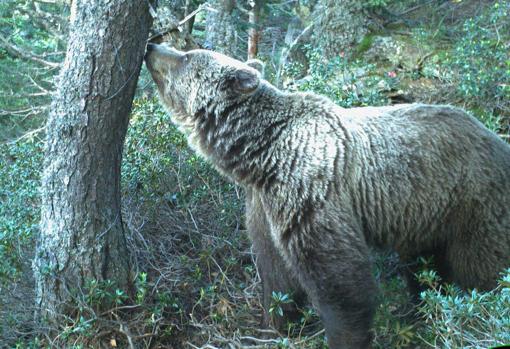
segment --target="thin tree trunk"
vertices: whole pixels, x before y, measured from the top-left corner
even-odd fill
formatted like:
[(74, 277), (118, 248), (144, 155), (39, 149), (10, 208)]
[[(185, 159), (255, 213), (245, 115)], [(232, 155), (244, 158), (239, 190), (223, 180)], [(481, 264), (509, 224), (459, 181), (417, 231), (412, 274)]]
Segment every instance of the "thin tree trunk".
[(249, 22), (250, 26), (248, 36), (248, 52), (247, 59), (254, 59), (257, 57), (258, 49), (258, 43), (260, 38), (259, 23), (260, 8), (261, 6), (260, 1), (254, 1), (251, 8), (249, 12)]
[(152, 19), (149, 13), (149, 1), (115, 0), (75, 0), (72, 5), (70, 32), (67, 53), (47, 124), (47, 132), (44, 169), (42, 181), (42, 210), (41, 231), (33, 266), (36, 280), (36, 301), (39, 308), (39, 316), (56, 323), (60, 313), (68, 314), (72, 312), (73, 297), (78, 296), (85, 288), (89, 280), (113, 280), (119, 289), (128, 290), (132, 279), (128, 252), (122, 224), (120, 198), (120, 170), (123, 145), (132, 103)]
[[(192, 33), (193, 29), (194, 22), (195, 20), (195, 16), (194, 16), (188, 20), (185, 24), (186, 31), (190, 34)], [(185, 11), (184, 18), (188, 16), (192, 11), (191, 7), (192, 5), (191, 0), (186, 0), (185, 7)]]

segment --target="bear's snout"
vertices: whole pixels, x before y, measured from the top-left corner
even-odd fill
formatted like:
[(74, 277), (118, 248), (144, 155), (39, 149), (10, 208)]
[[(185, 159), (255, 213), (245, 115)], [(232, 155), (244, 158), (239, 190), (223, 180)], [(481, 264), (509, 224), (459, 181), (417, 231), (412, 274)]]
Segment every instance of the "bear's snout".
[(145, 59), (153, 59), (153, 57), (158, 58), (164, 60), (169, 63), (175, 63), (184, 57), (185, 53), (176, 49), (163, 44), (148, 43), (147, 45)]

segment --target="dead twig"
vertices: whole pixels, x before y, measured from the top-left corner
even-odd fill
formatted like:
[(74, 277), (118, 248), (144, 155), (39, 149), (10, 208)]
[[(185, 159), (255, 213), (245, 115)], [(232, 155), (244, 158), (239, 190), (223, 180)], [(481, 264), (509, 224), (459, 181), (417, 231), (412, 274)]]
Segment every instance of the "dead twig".
[(24, 52), (23, 50), (17, 47), (13, 44), (6, 38), (0, 34), (0, 42), (10, 55), (26, 60), (29, 60), (43, 65), (52, 68), (56, 68), (60, 67), (60, 63), (51, 62), (43, 59), (31, 53)]
[(195, 10), (193, 11), (178, 23), (177, 27), (179, 28), (179, 31), (182, 31), (182, 25), (184, 24), (192, 18), (201, 11), (206, 10), (213, 12), (217, 12), (219, 11), (211, 7), (206, 3), (201, 5)]
[(26, 138), (32, 137), (33, 136), (45, 130), (47, 126), (43, 126), (45, 127), (38, 128), (25, 133), (21, 136), (13, 140), (5, 142), (4, 144), (14, 144)]
[(304, 37), (310, 33), (315, 23), (316, 22), (313, 22), (305, 28), (296, 38), (289, 46), (288, 48), (284, 49), (282, 53), (282, 57), (279, 63), (276, 76), (276, 85), (279, 86), (280, 84), (280, 80), (283, 73), (283, 69), (287, 62), (289, 56), (292, 51), (300, 42)]

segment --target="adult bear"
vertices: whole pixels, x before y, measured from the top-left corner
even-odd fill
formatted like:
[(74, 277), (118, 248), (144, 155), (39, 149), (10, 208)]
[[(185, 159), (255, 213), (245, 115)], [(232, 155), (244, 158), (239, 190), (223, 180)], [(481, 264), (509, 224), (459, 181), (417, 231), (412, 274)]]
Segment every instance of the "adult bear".
[(249, 194), (248, 208), (257, 212), (256, 218), (248, 212), (250, 226), (255, 226), (255, 240), (270, 236), (272, 246), (281, 256), (317, 309), (325, 327), (330, 348), (365, 348), (370, 346), (369, 330), (373, 315), (376, 290), (370, 263), (369, 246), (381, 246), (395, 249), (405, 261), (423, 254), (435, 256), (443, 279), (454, 282), (465, 288), (491, 289), (495, 284), (499, 273), (510, 265), (510, 147), (476, 120), (461, 110), (449, 106), (403, 105), (389, 107), (342, 109), (324, 97), (308, 93), (285, 93), (262, 79), (257, 71), (243, 63), (220, 54), (203, 50), (195, 50), (185, 53), (165, 46), (149, 44), (146, 62), (159, 91), (162, 102), (171, 110), (172, 119), (188, 137), (189, 144), (224, 174), (246, 188)]

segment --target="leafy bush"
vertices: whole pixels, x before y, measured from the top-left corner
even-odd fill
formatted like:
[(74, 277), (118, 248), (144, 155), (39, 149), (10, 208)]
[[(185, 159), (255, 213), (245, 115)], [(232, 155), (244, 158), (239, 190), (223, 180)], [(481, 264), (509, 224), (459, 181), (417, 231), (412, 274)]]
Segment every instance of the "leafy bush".
[(446, 62), (446, 69), (453, 69), (454, 78), (458, 87), (458, 91), (471, 109), (491, 127), (502, 132), (510, 132), (509, 126), (510, 122), (510, 58), (509, 54), (510, 26), (510, 0), (501, 0), (496, 2), (480, 15), (466, 20), (459, 34), (459, 38)]
[(207, 163), (188, 147), (186, 139), (171, 122), (170, 117), (164, 110), (156, 99), (148, 99), (142, 98), (134, 101), (134, 107), (124, 149), (124, 157), (122, 167), (122, 176), (123, 194), (128, 201), (132, 198), (140, 199), (145, 204), (158, 206), (163, 205), (180, 210), (185, 210), (207, 203), (219, 204), (223, 213), (222, 217), (215, 217), (223, 223), (232, 224), (242, 207), (234, 184), (225, 180)]
[(416, 318), (411, 315), (414, 313), (414, 305), (408, 292), (406, 282), (400, 275), (401, 268), (397, 254), (392, 252), (374, 251), (374, 265), (375, 277), (379, 284), (378, 305), (375, 315), (373, 327), (375, 334), (373, 347), (382, 349), (389, 348), (399, 349), (404, 348), (410, 348), (418, 346), (419, 342), (416, 334), (418, 326), (416, 323)]
[(466, 294), (454, 286), (441, 286), (438, 282), (437, 276), (433, 273), (427, 272), (420, 278), (428, 280), (427, 284), (433, 288), (421, 293), (423, 302), (419, 310), (426, 322), (425, 332), (422, 336), (424, 341), (433, 348), (486, 348), (498, 345), (510, 344), (510, 268), (500, 280), (498, 287), (494, 291), (481, 293), (474, 290)]
[[(364, 63), (360, 61), (350, 61), (344, 57), (336, 57), (330, 60), (325, 61), (319, 49), (306, 46), (309, 63), (309, 68), (308, 75), (303, 79), (296, 81), (297, 88), (302, 91), (312, 91), (327, 96), (340, 105), (344, 107), (371, 106), (383, 105), (388, 104), (388, 100), (381, 92), (380, 85), (382, 81), (386, 81), (386, 77), (376, 75), (371, 73), (374, 69), (373, 65)], [(290, 77), (294, 76), (300, 69), (291, 65), (286, 72)]]
[(40, 214), (39, 209), (40, 200), (39, 193), (39, 179), (42, 162), (42, 142), (37, 138), (27, 137), (12, 143), (0, 143), (0, 308), (0, 341), (3, 347), (7, 347), (10, 341), (19, 336), (19, 331), (24, 332), (33, 319), (33, 300), (32, 296), (34, 287), (30, 268), (34, 249), (33, 238), (37, 235)]
[(14, 143), (0, 144), (0, 291), (3, 284), (11, 283), (18, 277), (23, 265), (30, 264), (30, 259), (33, 251), (27, 251), (27, 247), (31, 247), (33, 239), (37, 232), (40, 217), (39, 206), (39, 180), (42, 163), (42, 143), (36, 138), (27, 138)]

